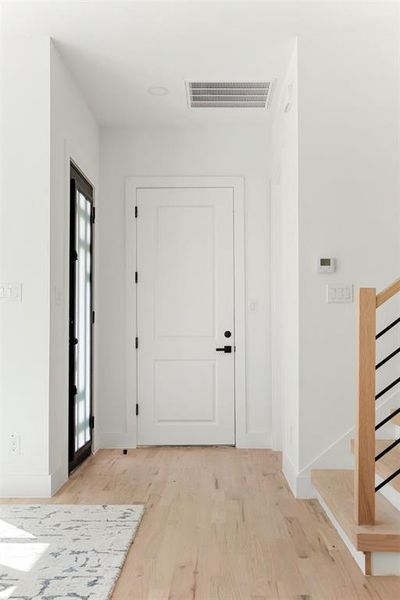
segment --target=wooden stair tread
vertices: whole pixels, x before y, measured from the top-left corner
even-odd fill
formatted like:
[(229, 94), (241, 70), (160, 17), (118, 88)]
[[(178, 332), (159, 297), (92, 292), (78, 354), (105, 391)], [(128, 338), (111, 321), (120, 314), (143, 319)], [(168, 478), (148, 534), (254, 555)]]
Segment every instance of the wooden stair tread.
[[(376, 462), (375, 466), (376, 472), (382, 479), (385, 479), (398, 469), (400, 468), (400, 445), (394, 448)], [(376, 443), (375, 446), (377, 454), (383, 450), (395, 440), (388, 440), (376, 439)], [(388, 483), (400, 493), (400, 475), (398, 475)], [(352, 452), (354, 452), (354, 440), (352, 440), (351, 445)]]
[(376, 524), (368, 526), (358, 526), (354, 520), (354, 470), (312, 470), (311, 475), (312, 483), (334, 517), (356, 549), (365, 552), (372, 552), (376, 551), (387, 552), (400, 552), (400, 514), (393, 505), (380, 494), (376, 495)]

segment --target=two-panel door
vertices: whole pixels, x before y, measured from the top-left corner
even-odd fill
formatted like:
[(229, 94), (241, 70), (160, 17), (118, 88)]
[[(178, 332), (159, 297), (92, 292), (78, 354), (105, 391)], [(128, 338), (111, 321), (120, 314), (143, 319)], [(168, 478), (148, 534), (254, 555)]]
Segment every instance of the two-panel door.
[(138, 376), (138, 444), (149, 445), (235, 444), (234, 363), (234, 250), (233, 227), (233, 188), (174, 188), (137, 189), (137, 258), (138, 280), (137, 290)]

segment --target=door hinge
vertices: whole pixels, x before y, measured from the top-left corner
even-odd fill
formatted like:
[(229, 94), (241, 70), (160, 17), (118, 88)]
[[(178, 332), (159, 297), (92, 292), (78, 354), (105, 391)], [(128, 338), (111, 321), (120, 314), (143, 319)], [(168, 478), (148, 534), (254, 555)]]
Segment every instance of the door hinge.
[(135, 339), (135, 348), (138, 349), (139, 345), (139, 340), (137, 336)]
[(139, 206), (135, 205), (135, 218), (139, 217), (138, 216), (138, 207)]
[(138, 271), (135, 271), (135, 282), (137, 285), (138, 281)]
[(94, 429), (95, 423), (95, 417), (92, 415), (90, 418), (90, 428), (93, 429)]
[(92, 314), (92, 324), (96, 323), (95, 322), (95, 312), (93, 309)]
[(92, 207), (91, 220), (92, 224), (95, 224), (95, 208), (93, 205)]
[(139, 405), (140, 404), (136, 403), (136, 416), (140, 415), (139, 414)]

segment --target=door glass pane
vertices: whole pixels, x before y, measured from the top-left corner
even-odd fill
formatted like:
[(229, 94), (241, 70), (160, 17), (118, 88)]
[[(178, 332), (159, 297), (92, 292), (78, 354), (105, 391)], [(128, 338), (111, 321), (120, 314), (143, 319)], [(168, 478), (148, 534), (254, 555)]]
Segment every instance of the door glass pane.
[(76, 238), (78, 259), (76, 265), (75, 297), (76, 315), (76, 335), (78, 342), (75, 347), (76, 351), (75, 358), (75, 380), (77, 389), (75, 409), (75, 452), (84, 446), (90, 439), (91, 387), (91, 277), (91, 203), (78, 191), (77, 196), (76, 227)]

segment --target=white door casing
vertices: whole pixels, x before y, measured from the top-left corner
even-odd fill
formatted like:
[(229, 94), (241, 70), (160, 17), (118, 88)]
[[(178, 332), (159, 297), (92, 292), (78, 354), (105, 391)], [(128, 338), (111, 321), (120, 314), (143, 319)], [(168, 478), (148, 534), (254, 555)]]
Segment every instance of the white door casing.
[[(128, 439), (132, 439), (128, 445), (178, 444), (227, 444), (246, 445), (244, 335), (244, 259), (243, 180), (239, 178), (168, 178), (143, 177), (127, 179), (126, 265), (127, 273), (127, 355), (126, 374)], [(227, 345), (238, 351), (230, 353), (217, 352), (216, 348)], [(135, 437), (135, 403), (139, 403), (138, 431)], [(138, 269), (138, 284), (134, 285), (134, 271)], [(135, 350), (134, 340), (138, 334), (139, 348)], [(233, 332), (230, 338), (223, 336), (226, 330)], [(134, 219), (135, 206), (138, 206), (138, 219)]]

